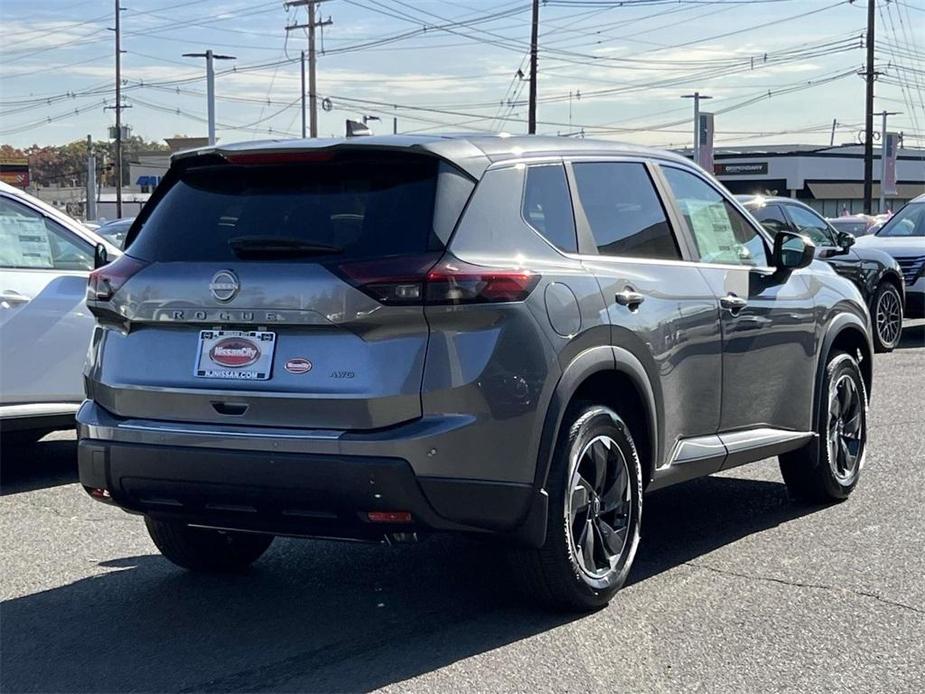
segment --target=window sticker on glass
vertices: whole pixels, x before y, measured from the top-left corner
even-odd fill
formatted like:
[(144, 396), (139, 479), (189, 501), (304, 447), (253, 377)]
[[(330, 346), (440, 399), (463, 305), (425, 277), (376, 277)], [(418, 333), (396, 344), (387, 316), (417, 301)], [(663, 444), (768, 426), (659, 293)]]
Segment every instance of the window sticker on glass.
[(48, 232), (42, 219), (13, 216), (0, 216), (0, 264), (7, 267), (34, 268), (42, 268), (49, 269), (54, 267), (52, 252)]
[(723, 204), (696, 200), (687, 200), (685, 203), (689, 219), (696, 237), (702, 260), (706, 262), (727, 262), (738, 263), (749, 256), (748, 249), (739, 244), (725, 208)]

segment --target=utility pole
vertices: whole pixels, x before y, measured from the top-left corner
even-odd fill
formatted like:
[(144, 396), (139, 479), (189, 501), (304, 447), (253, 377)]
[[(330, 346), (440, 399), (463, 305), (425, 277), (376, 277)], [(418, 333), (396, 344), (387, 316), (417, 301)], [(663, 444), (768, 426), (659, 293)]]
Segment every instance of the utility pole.
[[(316, 28), (330, 25), (334, 22), (330, 18), (318, 22), (316, 10), (317, 5), (325, 0), (289, 0), (283, 4), (287, 9), (293, 7), (306, 6), (308, 11), (308, 21), (304, 24), (295, 24), (284, 27), (287, 32), (298, 29), (307, 29), (308, 37), (308, 64), (309, 69), (308, 80), (310, 129), (310, 137), (314, 138), (318, 136), (317, 121), (316, 59)], [(303, 82), (303, 105), (304, 103), (304, 80)]]
[(701, 144), (700, 139), (700, 101), (714, 98), (695, 91), (693, 94), (683, 95), (682, 98), (689, 99), (693, 99), (694, 103), (694, 126), (693, 157), (694, 162), (699, 164)]
[(830, 139), (830, 147), (834, 147), (834, 141), (836, 132), (837, 122), (837, 118), (833, 119), (831, 132)]
[(120, 0), (115, 0), (115, 94), (116, 156), (116, 218), (122, 218), (122, 135), (121, 112), (122, 108), (121, 97), (121, 27), (120, 16), (122, 9), (120, 5)]
[(95, 179), (96, 167), (96, 160), (93, 151), (92, 136), (88, 134), (87, 139), (87, 162), (86, 195), (85, 218), (88, 221), (95, 220), (97, 216), (96, 207), (96, 183)]
[(539, 10), (539, 0), (533, 0), (532, 5), (531, 39), (530, 50), (530, 68), (528, 134), (536, 134), (537, 98), (537, 82), (538, 48)]
[(875, 26), (875, 0), (868, 0), (867, 13), (867, 35), (866, 42), (867, 56), (865, 78), (866, 76), (865, 131), (864, 156), (864, 194), (863, 207), (865, 214), (871, 214), (872, 208), (873, 147), (873, 120), (875, 71), (874, 66)]
[(307, 133), (307, 128), (306, 93), (306, 51), (302, 49), (301, 54), (300, 71), (301, 79), (301, 137), (305, 140)]
[(203, 53), (184, 53), (183, 57), (206, 58), (207, 82), (208, 139), (209, 145), (215, 145), (216, 141), (215, 132), (215, 107), (214, 60), (235, 60), (235, 56), (215, 54), (210, 48)]
[(880, 182), (879, 205), (878, 213), (883, 214), (885, 202), (884, 181), (886, 177), (887, 130), (887, 118), (891, 115), (901, 115), (903, 112), (889, 112), (885, 110), (880, 114), (882, 117), (881, 140), (881, 169)]

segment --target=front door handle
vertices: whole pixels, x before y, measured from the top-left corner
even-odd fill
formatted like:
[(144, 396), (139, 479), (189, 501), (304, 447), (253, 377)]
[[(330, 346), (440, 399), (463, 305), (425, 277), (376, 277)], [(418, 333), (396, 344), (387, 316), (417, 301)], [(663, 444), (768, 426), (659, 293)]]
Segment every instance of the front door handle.
[(30, 301), (29, 297), (25, 296), (14, 290), (4, 290), (0, 292), (0, 305), (4, 304), (8, 307), (11, 307), (29, 302)]
[(644, 295), (635, 291), (632, 287), (626, 287), (623, 291), (616, 294), (615, 299), (616, 303), (622, 306), (625, 306), (633, 310), (639, 306), (645, 299)]
[(738, 314), (743, 309), (747, 306), (748, 303), (746, 299), (740, 297), (732, 293), (720, 298), (720, 305), (734, 315)]

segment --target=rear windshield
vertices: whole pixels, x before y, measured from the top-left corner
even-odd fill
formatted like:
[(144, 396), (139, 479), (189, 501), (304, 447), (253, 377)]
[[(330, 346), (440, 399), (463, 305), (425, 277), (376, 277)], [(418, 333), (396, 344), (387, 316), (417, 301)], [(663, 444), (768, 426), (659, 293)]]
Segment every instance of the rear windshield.
[[(417, 155), (341, 155), (329, 161), (265, 165), (216, 164), (191, 167), (181, 172), (178, 179), (157, 202), (131, 241), (129, 254), (147, 261), (237, 261), (234, 244), (243, 237), (250, 243), (259, 243), (262, 237), (338, 249), (329, 255), (339, 258), (369, 258), (440, 250), (444, 247), (434, 229), (434, 211), (440, 161), (432, 157)], [(326, 254), (317, 252), (312, 259)]]

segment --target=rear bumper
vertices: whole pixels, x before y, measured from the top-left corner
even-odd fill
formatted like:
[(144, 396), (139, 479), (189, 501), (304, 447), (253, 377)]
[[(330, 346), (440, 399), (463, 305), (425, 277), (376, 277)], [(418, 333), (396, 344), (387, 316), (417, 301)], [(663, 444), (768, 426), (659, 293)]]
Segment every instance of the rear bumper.
[[(87, 489), (107, 489), (113, 502), (126, 510), (198, 525), (292, 535), (370, 539), (380, 539), (384, 534), (427, 530), (514, 533), (523, 522), (535, 498), (532, 485), (416, 475), (408, 461), (396, 456), (347, 454), (331, 446), (332, 438), (300, 436), (296, 442), (269, 437), (259, 439), (243, 434), (232, 441), (225, 430), (211, 447), (202, 445), (205, 434), (186, 435), (186, 443), (196, 442), (201, 445), (177, 445), (184, 435), (162, 433), (128, 422), (101, 421), (106, 413), (92, 403), (86, 403), (78, 414), (80, 440), (78, 452), (80, 483)], [(411, 522), (391, 523), (371, 522), (369, 512), (410, 512)], [(307, 452), (313, 439), (322, 451)], [(134, 442), (113, 439), (133, 435)]]

